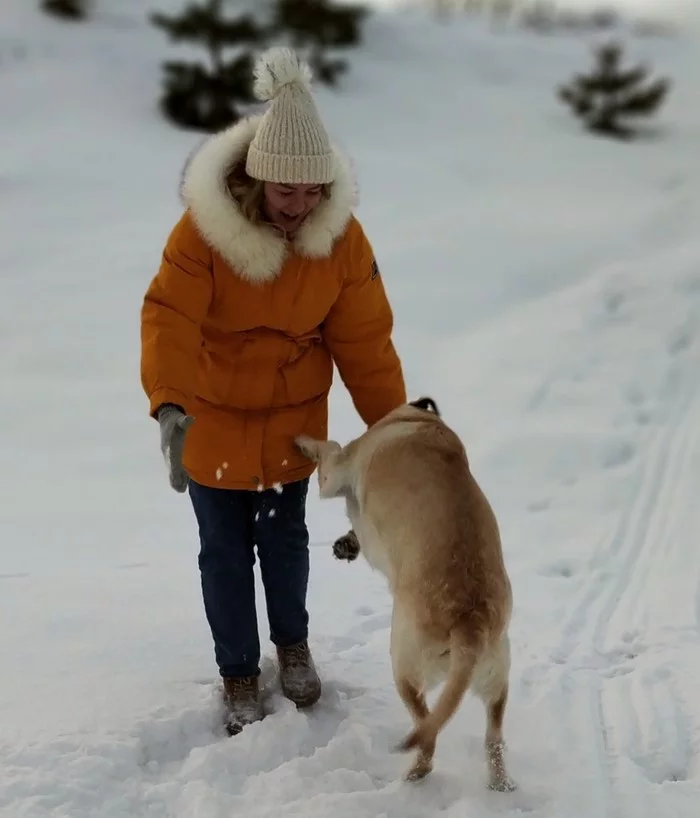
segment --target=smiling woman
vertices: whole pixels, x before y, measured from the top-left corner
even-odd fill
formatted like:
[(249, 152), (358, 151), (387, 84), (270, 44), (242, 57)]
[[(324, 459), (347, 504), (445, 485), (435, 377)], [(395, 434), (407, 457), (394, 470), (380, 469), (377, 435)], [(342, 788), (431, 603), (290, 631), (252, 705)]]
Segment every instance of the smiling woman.
[(304, 184), (279, 184), (264, 182), (263, 211), (271, 223), (281, 228), (289, 235), (293, 235), (303, 221), (319, 202), (321, 198), (321, 186)]
[(259, 98), (270, 103), (265, 113), (240, 122), (214, 136), (198, 149), (185, 169), (182, 187), (185, 211), (168, 238), (159, 271), (146, 291), (142, 312), (142, 380), (151, 414), (160, 423), (161, 445), (173, 489), (189, 492), (199, 528), (199, 565), (205, 609), (224, 686), (228, 729), (233, 735), (263, 716), (258, 687), (261, 648), (257, 626), (253, 566), (256, 545), (266, 596), (270, 635), (279, 656), (282, 691), (301, 708), (313, 705), (321, 695), (321, 684), (309, 650), (306, 601), (309, 561), (305, 508), (308, 480), (315, 466), (293, 444), (300, 433), (321, 439), (327, 436), (328, 397), (335, 363), (359, 413), (368, 427), (406, 400), (402, 367), (392, 342), (393, 316), (372, 248), (352, 210), (353, 184), (346, 162), (330, 142), (311, 93), (309, 68), (290, 50), (276, 47), (263, 55), (257, 65), (255, 90)]
[(239, 206), (242, 213), (249, 222), (253, 224), (265, 221), (278, 228), (291, 239), (304, 220), (322, 199), (328, 200), (331, 196), (331, 184), (280, 183), (268, 182), (251, 177), (247, 172), (245, 159), (241, 159), (227, 175), (226, 182), (227, 190)]

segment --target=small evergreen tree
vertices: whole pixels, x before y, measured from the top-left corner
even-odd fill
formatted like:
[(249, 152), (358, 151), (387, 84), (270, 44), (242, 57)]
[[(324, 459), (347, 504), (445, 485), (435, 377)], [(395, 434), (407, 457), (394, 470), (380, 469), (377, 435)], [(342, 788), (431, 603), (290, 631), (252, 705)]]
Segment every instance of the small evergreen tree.
[(665, 100), (671, 84), (668, 79), (660, 79), (646, 85), (648, 70), (643, 66), (625, 70), (620, 67), (622, 48), (617, 42), (600, 46), (596, 51), (597, 64), (588, 75), (576, 75), (570, 83), (557, 89), (559, 98), (570, 107), (590, 131), (617, 138), (628, 139), (634, 135), (633, 129), (621, 123), (626, 117), (652, 116)]
[(164, 64), (165, 76), (161, 106), (166, 116), (179, 125), (205, 131), (213, 132), (236, 122), (242, 116), (237, 104), (253, 103), (252, 84), (253, 55), (249, 47), (227, 60), (223, 52), (235, 46), (250, 46), (263, 40), (265, 31), (250, 14), (228, 20), (223, 15), (224, 0), (204, 0), (204, 2), (191, 2), (179, 16), (170, 16), (160, 13), (151, 14), (151, 23), (165, 30), (174, 42), (184, 41), (200, 43), (208, 50), (209, 66), (191, 62), (168, 62)]
[(52, 15), (67, 20), (78, 20), (86, 18), (88, 13), (88, 0), (42, 0), (42, 6), (43, 10)]
[(614, 9), (606, 8), (597, 8), (591, 12), (588, 19), (592, 28), (601, 30), (615, 28), (620, 22), (619, 17)]
[(534, 0), (534, 2), (523, 11), (520, 16), (520, 24), (524, 28), (536, 31), (540, 33), (551, 33), (556, 29), (557, 8), (554, 0)]
[(432, 8), (436, 19), (443, 21), (448, 20), (451, 16), (451, 12), (455, 11), (454, 3), (450, 0), (432, 0)]
[(355, 46), (361, 41), (361, 25), (368, 12), (367, 8), (361, 5), (336, 5), (328, 0), (277, 0), (275, 7), (271, 28), (272, 34), (287, 34), (293, 47), (300, 50), (307, 49), (309, 53), (307, 58), (315, 76), (322, 82), (331, 85), (335, 84), (338, 75), (347, 70), (347, 64), (345, 60), (338, 58), (333, 59), (326, 56), (326, 49), (333, 48)]

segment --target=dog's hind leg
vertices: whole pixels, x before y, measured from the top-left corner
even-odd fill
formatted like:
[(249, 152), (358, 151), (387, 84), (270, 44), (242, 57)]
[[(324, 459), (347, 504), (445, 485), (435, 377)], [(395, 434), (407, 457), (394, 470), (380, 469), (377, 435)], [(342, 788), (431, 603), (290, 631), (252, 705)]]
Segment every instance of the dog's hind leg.
[(510, 643), (506, 633), (497, 647), (483, 657), (474, 678), (473, 691), (483, 702), (486, 709), (487, 723), (485, 738), (485, 751), (489, 777), (488, 788), (501, 792), (511, 792), (517, 788), (508, 774), (504, 758), (505, 744), (503, 737), (503, 724), (508, 698), (510, 662)]
[[(422, 721), (430, 714), (423, 694), (419, 691), (414, 682), (404, 677), (396, 680), (396, 687), (404, 703), (411, 713), (416, 726), (414, 732), (410, 735), (418, 735)], [(433, 760), (437, 737), (431, 734), (416, 744), (417, 754), (413, 764), (406, 774), (405, 779), (409, 781), (417, 781), (427, 776), (433, 770)], [(397, 749), (403, 750), (407, 748), (405, 739)]]
[(397, 691), (412, 717), (416, 725), (427, 716), (429, 712), (424, 694), (420, 692), (415, 682), (404, 676), (401, 676), (395, 680)]
[[(392, 619), (390, 646), (392, 669), (396, 690), (409, 713), (417, 730), (430, 713), (425, 698), (421, 664), (421, 650), (412, 628), (398, 612), (395, 604)], [(417, 780), (426, 776), (432, 769), (433, 747), (419, 748), (415, 763), (406, 776), (407, 780)], [(401, 750), (405, 749), (402, 742), (396, 749)]]
[[(413, 719), (416, 731), (420, 730), (420, 726), (429, 715), (429, 711), (424, 695), (420, 690), (416, 680), (404, 675), (397, 675), (395, 679), (396, 688), (404, 704), (409, 711)], [(406, 775), (406, 781), (415, 781), (423, 778), (432, 771), (436, 739), (431, 736), (428, 740), (417, 745), (418, 752), (414, 763)], [(397, 749), (401, 750), (405, 749), (405, 740)]]
[(420, 662), (421, 650), (412, 628), (398, 610), (396, 603), (393, 608), (390, 638), (390, 649), (392, 669), (396, 689), (409, 712), (416, 726), (429, 714), (423, 690), (422, 670)]

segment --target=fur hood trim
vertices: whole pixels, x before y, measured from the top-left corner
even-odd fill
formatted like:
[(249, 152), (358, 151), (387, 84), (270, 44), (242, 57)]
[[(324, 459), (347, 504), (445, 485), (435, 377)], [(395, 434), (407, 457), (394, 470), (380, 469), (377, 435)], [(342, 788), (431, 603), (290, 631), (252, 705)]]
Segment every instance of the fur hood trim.
[[(262, 118), (258, 115), (239, 121), (227, 129), (209, 138), (195, 150), (185, 166), (181, 187), (181, 196), (204, 240), (219, 253), (240, 277), (255, 284), (275, 279), (282, 267), (288, 249), (287, 240), (268, 224), (250, 224), (226, 189), (225, 178), (230, 168), (244, 157)], [(293, 248), (300, 255), (311, 259), (330, 256), (335, 241), (344, 233), (351, 216), (356, 194), (353, 174), (348, 160), (333, 146), (335, 175), (330, 199), (323, 199), (303, 223), (293, 243)]]

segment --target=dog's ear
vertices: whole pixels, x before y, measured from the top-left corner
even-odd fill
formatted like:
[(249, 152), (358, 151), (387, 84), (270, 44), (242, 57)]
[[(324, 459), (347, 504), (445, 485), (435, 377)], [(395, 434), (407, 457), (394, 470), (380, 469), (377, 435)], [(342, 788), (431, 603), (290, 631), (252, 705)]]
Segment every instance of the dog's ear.
[(317, 440), (306, 435), (300, 435), (294, 438), (295, 444), (302, 454), (315, 463), (318, 463), (321, 453), (322, 441)]
[(422, 410), (434, 413), (440, 418), (441, 414), (434, 400), (429, 397), (423, 397), (409, 403), (409, 405)]

